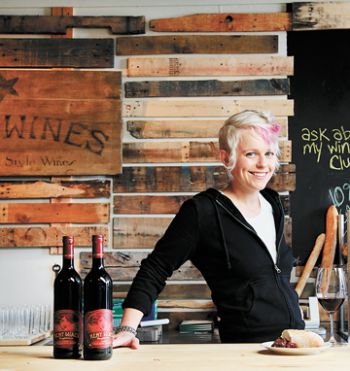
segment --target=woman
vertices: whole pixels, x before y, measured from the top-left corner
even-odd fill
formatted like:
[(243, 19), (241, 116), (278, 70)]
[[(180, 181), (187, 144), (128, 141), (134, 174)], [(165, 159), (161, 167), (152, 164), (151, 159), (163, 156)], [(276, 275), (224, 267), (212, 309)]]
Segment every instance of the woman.
[(226, 121), (219, 134), (220, 158), (229, 173), (230, 182), (226, 189), (222, 190), (209, 189), (196, 195), (183, 204), (162, 238), (158, 242), (152, 253), (142, 261), (140, 269), (134, 280), (124, 303), (124, 315), (114, 340), (114, 346), (138, 347), (138, 341), (135, 337), (135, 331), (143, 315), (147, 313), (165, 284), (166, 279), (188, 259), (200, 270), (212, 293), (212, 299), (217, 308), (219, 323), (219, 334), (222, 342), (261, 342), (276, 339), (285, 328), (304, 328), (298, 304), (298, 296), (290, 284), (290, 274), (293, 262), (292, 250), (286, 245), (283, 233), (284, 223), (284, 213), (278, 194), (272, 190), (265, 188), (278, 165), (278, 135), (280, 127), (271, 114), (250, 110), (235, 114)]

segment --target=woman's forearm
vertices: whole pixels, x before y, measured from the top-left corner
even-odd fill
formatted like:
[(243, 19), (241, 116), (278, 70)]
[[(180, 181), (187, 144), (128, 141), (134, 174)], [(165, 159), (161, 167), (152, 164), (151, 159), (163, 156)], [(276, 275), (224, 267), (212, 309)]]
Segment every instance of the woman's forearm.
[(121, 321), (120, 326), (129, 326), (135, 329), (137, 329), (138, 326), (144, 314), (140, 311), (136, 309), (132, 308), (125, 308), (123, 312), (123, 315)]

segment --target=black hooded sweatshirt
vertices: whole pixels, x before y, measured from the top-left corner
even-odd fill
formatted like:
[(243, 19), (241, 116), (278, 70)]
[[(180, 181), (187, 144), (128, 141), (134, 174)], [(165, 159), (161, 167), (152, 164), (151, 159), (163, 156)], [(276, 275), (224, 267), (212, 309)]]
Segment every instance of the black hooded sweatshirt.
[(218, 311), (220, 337), (222, 342), (259, 342), (273, 340), (286, 328), (303, 329), (304, 325), (298, 304), (298, 297), (290, 282), (290, 275), (294, 260), (291, 249), (287, 245), (283, 234), (284, 224), (284, 214), (278, 193), (269, 189), (260, 192), (272, 206), (276, 230), (277, 260), (275, 264), (264, 243), (227, 196), (216, 190), (211, 188), (185, 201), (163, 236), (157, 243), (153, 251), (141, 263), (140, 269), (135, 277), (123, 306), (125, 308), (135, 308), (146, 314), (164, 286), (167, 278), (186, 261), (190, 260), (201, 272), (211, 291), (213, 301)]

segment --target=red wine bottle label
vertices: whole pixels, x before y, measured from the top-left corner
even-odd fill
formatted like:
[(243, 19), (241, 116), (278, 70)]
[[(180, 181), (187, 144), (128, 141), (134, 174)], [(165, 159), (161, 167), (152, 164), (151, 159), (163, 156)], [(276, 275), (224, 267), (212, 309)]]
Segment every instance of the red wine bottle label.
[(82, 316), (79, 311), (69, 310), (59, 310), (54, 312), (54, 331), (53, 335), (54, 341), (54, 346), (60, 348), (70, 348), (81, 343), (82, 333)]
[(85, 345), (89, 348), (96, 348), (101, 349), (111, 347), (113, 342), (113, 315), (112, 310), (106, 309), (100, 309), (92, 311), (85, 313)]

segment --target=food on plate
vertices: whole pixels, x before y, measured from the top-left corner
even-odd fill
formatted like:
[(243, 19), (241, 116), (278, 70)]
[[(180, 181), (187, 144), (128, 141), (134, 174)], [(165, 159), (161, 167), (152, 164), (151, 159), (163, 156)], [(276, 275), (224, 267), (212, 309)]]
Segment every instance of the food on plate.
[(323, 339), (317, 334), (311, 331), (303, 330), (287, 329), (282, 332), (281, 336), (274, 341), (271, 347), (288, 348), (302, 348), (323, 347), (324, 343)]

